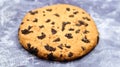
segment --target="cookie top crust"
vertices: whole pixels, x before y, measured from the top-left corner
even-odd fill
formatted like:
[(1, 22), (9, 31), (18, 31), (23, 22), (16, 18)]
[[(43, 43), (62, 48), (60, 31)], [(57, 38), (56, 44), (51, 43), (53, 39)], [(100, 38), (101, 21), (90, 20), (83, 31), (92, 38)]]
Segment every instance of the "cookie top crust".
[(97, 45), (99, 38), (99, 34), (97, 30), (97, 28), (93, 20), (88, 13), (84, 10), (76, 6), (65, 4), (54, 4), (56, 5), (47, 6), (29, 11), (25, 16), (22, 21), (19, 28), (18, 35), (19, 40), (22, 46), (26, 49), (31, 53), (41, 58), (52, 60), (63, 61), (68, 60), (73, 60), (75, 59), (83, 56), (89, 52)]

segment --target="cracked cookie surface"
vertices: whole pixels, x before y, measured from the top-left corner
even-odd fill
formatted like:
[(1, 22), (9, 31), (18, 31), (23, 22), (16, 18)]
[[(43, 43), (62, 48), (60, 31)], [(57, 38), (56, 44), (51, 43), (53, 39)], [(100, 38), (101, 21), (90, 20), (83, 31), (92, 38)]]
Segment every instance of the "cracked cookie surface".
[(23, 19), (23, 20), (21, 23), (18, 33), (18, 37), (21, 44), (21, 45), (31, 53), (36, 55), (37, 56), (45, 59), (61, 61), (66, 61), (73, 60), (75, 59), (83, 56), (89, 52), (95, 47), (99, 40), (99, 34), (97, 30), (96, 26), (93, 20), (87, 12), (82, 9), (78, 7), (66, 4), (55, 4), (57, 5), (46, 6), (42, 8), (35, 9), (28, 12)]

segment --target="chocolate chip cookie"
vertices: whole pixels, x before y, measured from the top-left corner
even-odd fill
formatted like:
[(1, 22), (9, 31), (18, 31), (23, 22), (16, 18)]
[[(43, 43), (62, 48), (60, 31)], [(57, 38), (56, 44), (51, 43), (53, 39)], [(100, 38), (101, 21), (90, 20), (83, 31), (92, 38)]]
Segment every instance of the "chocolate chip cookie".
[(57, 4), (55, 5), (47, 6), (29, 11), (25, 16), (22, 21), (18, 32), (18, 37), (21, 45), (27, 50), (31, 53), (41, 58), (52, 60), (63, 61), (67, 61), (76, 59), (85, 55), (89, 52), (95, 47), (98, 42), (99, 36), (96, 26), (93, 20), (87, 12), (82, 9), (78, 7), (66, 4)]

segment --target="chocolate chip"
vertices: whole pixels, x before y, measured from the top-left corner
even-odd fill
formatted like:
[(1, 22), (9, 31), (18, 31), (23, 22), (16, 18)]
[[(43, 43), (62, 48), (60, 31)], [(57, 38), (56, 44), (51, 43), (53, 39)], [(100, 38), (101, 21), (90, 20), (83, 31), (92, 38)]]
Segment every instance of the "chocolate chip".
[(42, 31), (41, 36), (37, 36), (37, 38), (42, 40), (43, 39), (47, 36), (45, 35)]
[(56, 34), (57, 32), (55, 29), (51, 29), (52, 34)]
[(60, 54), (60, 58), (61, 57), (64, 55)]
[(52, 60), (52, 61), (56, 59), (54, 55), (53, 57), (53, 53), (51, 53), (47, 55), (48, 60)]
[(99, 36), (97, 36), (97, 45), (99, 42)]
[(86, 35), (85, 37), (81, 39), (82, 41), (86, 43), (90, 43), (91, 42), (87, 39)]
[(22, 34), (24, 34), (25, 35), (30, 33), (34, 31), (30, 31), (26, 29), (22, 30), (21, 29)]
[(80, 12), (76, 11), (74, 12), (72, 13), (74, 14), (78, 14)]
[(74, 31), (74, 29), (72, 28), (70, 28), (69, 31)]
[(81, 48), (84, 52), (85, 48), (85, 47), (81, 46)]
[(72, 57), (73, 55), (73, 53), (71, 52), (69, 52), (68, 57)]
[(66, 48), (70, 48), (72, 47), (66, 44), (65, 45)]
[(49, 46), (48, 44), (44, 46), (46, 50), (51, 51), (55, 51), (57, 49), (52, 47), (53, 46)]
[(21, 22), (21, 25), (25, 24), (23, 23), (25, 22)]
[(45, 16), (45, 14), (42, 15)]
[(45, 10), (51, 12), (53, 10), (51, 9), (47, 9)]
[(63, 49), (63, 44), (61, 44), (57, 46), (58, 48)]
[(39, 51), (37, 48), (31, 47), (31, 44), (29, 43), (27, 44), (28, 50), (31, 54), (37, 55)]
[(82, 33), (86, 34), (89, 33), (89, 32), (90, 31), (86, 30)]
[(90, 21), (91, 20), (87, 17), (83, 17), (84, 20)]
[(26, 20), (29, 21), (29, 19)]
[(56, 23), (54, 22), (50, 23), (53, 25)]
[(79, 29), (75, 31), (75, 33), (79, 33), (80, 31), (80, 29)]
[(37, 14), (39, 12), (37, 11), (29, 11), (30, 14), (33, 15)]
[(47, 19), (46, 22), (47, 23), (51, 21), (50, 19)]
[(69, 15), (69, 17), (74, 17), (74, 15)]
[(78, 24), (75, 25), (78, 26), (84, 25), (84, 22), (80, 20), (79, 19)]
[(82, 12), (82, 14), (85, 14), (85, 12)]
[(42, 12), (45, 13), (45, 11)]
[(28, 26), (28, 30), (30, 30), (32, 27), (33, 26)]
[(32, 26), (28, 26), (28, 29), (21, 30), (22, 34), (26, 35), (27, 34), (31, 33), (34, 32), (29, 30), (33, 27)]
[(60, 15), (56, 13), (57, 14), (53, 14), (57, 17), (60, 17)]
[(84, 24), (87, 28), (88, 24), (87, 23)]
[(36, 17), (33, 21), (33, 22), (37, 22), (38, 20)]
[(60, 40), (60, 38), (56, 38), (56, 39), (52, 41), (54, 42), (59, 42)]
[(66, 30), (65, 29), (65, 26), (68, 24), (72, 24), (69, 22), (63, 22), (62, 25), (62, 31)]
[(42, 26), (39, 26), (39, 28), (44, 28), (44, 25), (40, 25)]
[(66, 8), (67, 11), (70, 11), (70, 8)]
[(65, 33), (65, 37), (67, 37), (69, 39), (73, 38), (72, 34), (71, 33), (67, 33), (66, 35)]

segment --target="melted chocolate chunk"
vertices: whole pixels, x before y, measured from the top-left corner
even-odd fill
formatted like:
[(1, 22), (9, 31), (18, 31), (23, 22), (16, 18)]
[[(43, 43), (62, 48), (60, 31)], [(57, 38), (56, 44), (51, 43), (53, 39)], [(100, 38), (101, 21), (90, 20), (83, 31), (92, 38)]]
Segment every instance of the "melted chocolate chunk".
[(51, 12), (53, 10), (51, 9), (47, 9), (45, 10)]
[(67, 37), (69, 39), (73, 38), (72, 34), (71, 33), (67, 33), (66, 35), (65, 33), (65, 37)]
[(75, 31), (75, 33), (79, 33), (80, 31), (80, 29), (79, 29)]
[(74, 12), (72, 13), (74, 14), (78, 14), (80, 12), (76, 11)]
[(86, 43), (90, 43), (90, 42), (87, 38), (86, 36), (81, 40)]
[(51, 29), (52, 34), (56, 34), (57, 32), (55, 29)]
[(60, 17), (60, 15), (56, 13), (57, 14), (53, 14), (57, 17)]
[(46, 22), (47, 23), (51, 21), (50, 19), (47, 19)]
[(63, 49), (63, 44), (59, 44), (61, 45), (58, 45), (58, 48)]
[(97, 36), (97, 45), (99, 42), (99, 36)]
[(56, 38), (56, 39), (52, 41), (54, 42), (59, 42), (60, 40), (60, 38)]
[(74, 29), (72, 28), (70, 28), (69, 31), (74, 31)]
[(66, 48), (70, 48), (72, 47), (66, 44), (65, 45)]
[(29, 11), (30, 14), (33, 15), (37, 14), (39, 12), (37, 11)]
[(85, 47), (81, 46), (81, 48), (84, 52), (85, 48)]
[(72, 57), (73, 55), (73, 53), (71, 52), (69, 52), (68, 57)]
[(33, 22), (37, 22), (38, 20), (36, 17), (33, 21)]
[(68, 24), (72, 24), (69, 22), (63, 22), (62, 25), (62, 31), (66, 30), (65, 29), (65, 26)]
[(32, 26), (28, 26), (28, 29), (21, 30), (22, 34), (26, 35), (27, 34), (31, 33), (34, 32), (29, 30), (33, 27)]
[(42, 40), (43, 39), (47, 36), (45, 35), (42, 31), (41, 36), (37, 36), (37, 38)]
[(56, 59), (54, 55), (53, 57), (53, 53), (51, 53), (47, 55), (48, 60), (52, 60), (52, 61)]
[(40, 25), (42, 26), (39, 26), (39, 28), (44, 28), (44, 25)]
[(31, 54), (37, 55), (39, 50), (37, 48), (31, 47), (31, 44), (29, 43), (27, 44), (28, 50)]
[(74, 15), (69, 15), (69, 17), (74, 17)]
[(53, 47), (48, 45), (48, 44), (44, 46), (46, 50), (51, 51), (55, 51), (57, 49)]
[(54, 22), (50, 23), (53, 25), (56, 23)]
[(86, 30), (82, 33), (86, 34), (89, 33), (89, 32), (90, 31)]
[(70, 11), (70, 8), (66, 8), (67, 11)]

